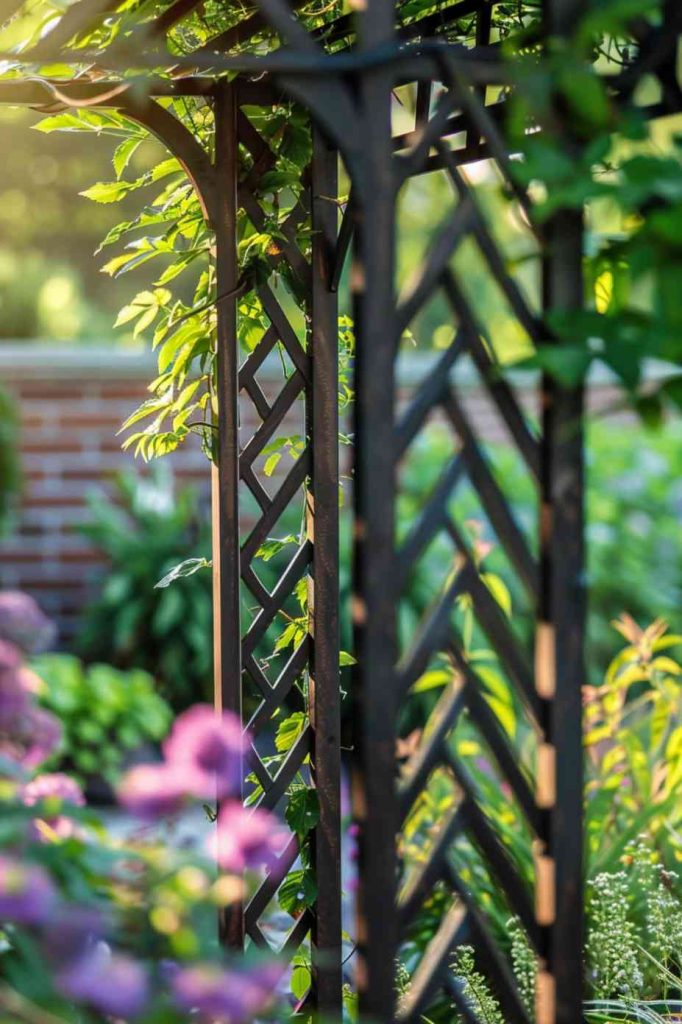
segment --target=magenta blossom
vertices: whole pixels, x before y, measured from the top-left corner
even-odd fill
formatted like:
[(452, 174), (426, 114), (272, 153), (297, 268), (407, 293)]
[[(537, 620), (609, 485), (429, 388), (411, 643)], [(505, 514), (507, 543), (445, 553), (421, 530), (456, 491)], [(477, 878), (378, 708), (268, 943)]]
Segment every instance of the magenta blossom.
[(212, 800), (239, 793), (242, 777), (242, 757), (246, 749), (246, 743), (241, 724), (234, 715), (216, 712), (211, 706), (199, 704), (180, 715), (164, 745), (164, 752), (167, 762), (183, 774), (188, 793), (201, 799)]
[(39, 866), (20, 862), (5, 856), (0, 856), (0, 920), (4, 922), (8, 921), (23, 924), (40, 924), (48, 919), (55, 904), (56, 898), (55, 890), (47, 873)]
[(163, 764), (143, 764), (132, 769), (124, 777), (117, 793), (119, 803), (131, 813), (145, 820), (151, 821), (159, 817), (177, 813), (186, 801), (186, 790), (185, 781), (180, 772), (171, 766)]
[[(55, 811), (61, 809), (61, 804), (76, 806), (85, 806), (85, 798), (81, 789), (71, 777), (62, 773), (49, 773), (38, 776), (23, 787), (21, 794), (22, 801), (27, 806), (32, 806), (45, 801), (52, 803)], [(57, 813), (50, 813), (42, 819), (59, 838), (64, 839), (76, 834), (76, 827), (71, 819)], [(43, 830), (38, 825), (34, 830), (37, 838), (44, 838)]]
[(261, 809), (246, 809), (239, 803), (227, 803), (220, 808), (216, 830), (209, 840), (209, 850), (223, 870), (238, 874), (247, 869), (274, 868), (287, 842), (288, 834), (273, 815)]
[(276, 964), (263, 965), (239, 970), (223, 969), (215, 965), (198, 965), (178, 970), (171, 978), (171, 986), (176, 1003), (185, 1012), (198, 1012), (202, 1019), (230, 1024), (244, 1024), (263, 1011), (272, 1003), (277, 985), (282, 975), (282, 968)]
[(115, 953), (103, 942), (99, 942), (58, 974), (56, 980), (59, 989), (66, 997), (89, 1005), (101, 1013), (126, 1020), (139, 1016), (144, 1009), (147, 1001), (149, 988), (147, 975), (143, 967), (130, 957)]
[(0, 638), (17, 646), (27, 653), (37, 653), (46, 649), (53, 643), (56, 631), (54, 623), (45, 616), (33, 598), (21, 592), (15, 591), (0, 592)]

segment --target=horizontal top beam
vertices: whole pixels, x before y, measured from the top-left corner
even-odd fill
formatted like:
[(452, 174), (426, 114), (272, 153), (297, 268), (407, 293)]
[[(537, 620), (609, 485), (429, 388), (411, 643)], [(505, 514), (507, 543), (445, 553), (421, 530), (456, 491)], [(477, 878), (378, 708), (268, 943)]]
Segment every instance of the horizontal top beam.
[[(0, 80), (0, 104), (41, 108), (60, 104), (60, 96), (76, 106), (81, 105), (109, 107), (119, 107), (121, 92), (106, 98), (121, 83), (116, 81), (78, 82), (44, 81), (34, 78), (30, 79)], [(146, 96), (155, 98), (213, 96), (217, 83), (212, 77), (196, 75), (174, 79), (155, 78), (131, 80), (129, 88), (133, 93), (136, 88), (142, 90)], [(269, 106), (281, 99), (282, 90), (269, 80), (254, 81), (244, 78), (237, 81), (238, 101), (239, 105)]]

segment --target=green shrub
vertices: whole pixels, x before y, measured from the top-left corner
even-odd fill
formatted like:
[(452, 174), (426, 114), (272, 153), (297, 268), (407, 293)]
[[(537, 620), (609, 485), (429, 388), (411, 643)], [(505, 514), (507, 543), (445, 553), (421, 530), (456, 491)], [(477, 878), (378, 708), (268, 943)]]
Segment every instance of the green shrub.
[(116, 478), (114, 500), (103, 494), (93, 495), (90, 502), (90, 521), (81, 530), (107, 557), (110, 567), (99, 598), (86, 609), (77, 642), (78, 652), (87, 660), (108, 661), (121, 668), (143, 668), (158, 681), (160, 691), (177, 711), (209, 697), (212, 677), (212, 594), (210, 573), (200, 572), (176, 580), (171, 586), (159, 589), (156, 585), (179, 563), (188, 558), (210, 555), (210, 516), (201, 517), (194, 488), (174, 488), (172, 478), (164, 464), (158, 464), (148, 479), (130, 472)]
[[(640, 426), (617, 424), (604, 419), (590, 424), (587, 436), (587, 584), (589, 603), (587, 655), (589, 680), (596, 683), (619, 647), (610, 623), (626, 610), (639, 622), (649, 623), (659, 616), (674, 622), (682, 603), (682, 543), (679, 526), (682, 509), (682, 422), (667, 423), (665, 433), (643, 432)], [(435, 427), (416, 440), (402, 476), (398, 512), (398, 536), (404, 534), (424, 504), (424, 498), (439, 479), (453, 447), (450, 431)], [(532, 542), (536, 534), (537, 496), (524, 464), (512, 449), (504, 445), (492, 445), (488, 448), (493, 468), (518, 521)], [(433, 581), (441, 578), (443, 559), (451, 557), (452, 548), (444, 537), (427, 550), (414, 576), (402, 612), (404, 629), (411, 634), (418, 615), (433, 597)], [(529, 644), (532, 636), (534, 610), (523, 595), (518, 579), (498, 545), (486, 561), (491, 570), (502, 577), (513, 595), (515, 628)], [(485, 524), (485, 516), (471, 488), (465, 483), (455, 490), (450, 509), (460, 522), (475, 519)], [(496, 536), (485, 526), (486, 539), (494, 541)]]
[[(644, 629), (624, 615), (613, 632), (621, 637), (621, 650), (614, 658), (598, 687), (585, 687), (585, 852), (587, 887), (587, 930), (586, 959), (592, 1000), (587, 1016), (593, 1021), (624, 1019), (622, 1000), (662, 1001), (681, 998), (682, 887), (677, 873), (682, 859), (682, 812), (678, 795), (682, 770), (682, 636), (669, 633), (660, 619)], [(469, 778), (472, 791), (505, 848), (531, 898), (533, 878), (532, 836), (524, 815), (471, 719), (460, 717), (449, 742)], [(463, 831), (452, 843), (448, 857), (467, 890), (476, 894), (476, 901), (502, 949), (506, 949), (523, 977), (524, 993), (528, 995), (528, 967), (518, 926), (510, 927), (513, 909), (477, 849)], [(401, 842), (405, 892), (422, 866), (459, 797), (451, 772), (444, 767), (436, 769), (407, 819)], [(473, 650), (467, 656), (483, 681), (485, 698), (497, 714), (517, 763), (530, 782), (535, 773), (535, 740), (510, 695), (504, 703), (504, 681), (497, 670), (481, 658), (485, 652)], [(451, 897), (446, 888), (436, 886), (425, 903), (401, 953), (407, 968), (413, 970), (447, 910)], [(460, 957), (457, 966), (464, 990), (476, 975), (474, 964)], [(442, 1005), (428, 1015), (435, 1022), (452, 1021), (452, 1008)], [(453, 682), (455, 672), (444, 662), (439, 673), (439, 690)], [(598, 1017), (603, 1000), (615, 1001), (614, 1017)], [(422, 697), (423, 678), (413, 688), (416, 700)]]
[(32, 666), (43, 683), (39, 695), (40, 703), (59, 718), (64, 731), (59, 753), (59, 766), (83, 783), (99, 777), (113, 787), (131, 754), (147, 744), (157, 744), (165, 737), (172, 720), (172, 712), (165, 700), (156, 693), (154, 679), (144, 671), (137, 669), (124, 672), (105, 664), (96, 664), (86, 667), (74, 656), (63, 654), (46, 654), (34, 659)]
[(0, 536), (11, 525), (14, 508), (21, 481), (21, 471), (18, 453), (18, 417), (10, 397), (0, 389)]

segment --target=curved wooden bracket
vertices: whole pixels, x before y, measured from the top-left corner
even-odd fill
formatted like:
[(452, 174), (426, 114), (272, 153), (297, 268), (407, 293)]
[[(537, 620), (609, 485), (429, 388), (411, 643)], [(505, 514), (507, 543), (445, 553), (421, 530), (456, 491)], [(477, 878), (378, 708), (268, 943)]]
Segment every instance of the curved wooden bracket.
[(149, 97), (136, 97), (128, 92), (115, 101), (115, 107), (124, 115), (144, 126), (167, 147), (173, 156), (177, 158), (195, 189), (204, 215), (209, 226), (215, 229), (217, 202), (215, 169), (208, 155), (191, 133), (171, 112)]

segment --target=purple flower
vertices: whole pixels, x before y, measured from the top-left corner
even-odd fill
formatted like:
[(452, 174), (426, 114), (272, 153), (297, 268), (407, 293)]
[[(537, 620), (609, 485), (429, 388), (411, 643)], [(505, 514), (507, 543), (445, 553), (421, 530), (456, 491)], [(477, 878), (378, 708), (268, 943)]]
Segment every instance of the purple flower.
[(256, 869), (261, 867), (274, 868), (286, 843), (288, 835), (275, 817), (268, 812), (260, 809), (247, 809), (237, 802), (225, 804), (220, 808), (216, 830), (209, 840), (209, 849), (223, 870), (239, 874), (247, 868)]
[(30, 707), (21, 719), (20, 726), (20, 737), (23, 742), (24, 752), (20, 759), (23, 766), (28, 769), (36, 768), (50, 757), (57, 750), (62, 738), (62, 728), (58, 719), (48, 711), (37, 707)]
[(0, 672), (8, 671), (14, 672), (22, 665), (22, 655), (18, 648), (13, 644), (6, 640), (0, 638)]
[(186, 800), (186, 791), (185, 780), (176, 768), (163, 764), (143, 764), (132, 769), (124, 776), (117, 793), (119, 803), (131, 813), (145, 820), (151, 820), (178, 812)]
[(26, 711), (30, 702), (30, 698), (23, 674), (21, 653), (15, 646), (6, 641), (0, 639), (0, 726), (10, 727), (18, 715)]
[(37, 653), (48, 648), (55, 640), (56, 630), (54, 623), (45, 616), (35, 601), (26, 594), (16, 591), (5, 591), (0, 594), (0, 638), (12, 643), (27, 653)]
[(279, 964), (273, 963), (240, 970), (223, 969), (215, 965), (199, 965), (178, 970), (170, 980), (175, 1001), (182, 1010), (188, 1012), (196, 1011), (204, 1018), (214, 1021), (223, 1021), (232, 1024), (244, 1024), (268, 1007), (273, 999), (277, 984), (283, 974)]
[(216, 712), (210, 705), (198, 704), (179, 716), (170, 735), (164, 745), (164, 752), (167, 762), (182, 772), (186, 782), (187, 791), (198, 798), (209, 800), (221, 798), (239, 793), (242, 779), (242, 757), (246, 749), (246, 743), (241, 724), (234, 715)]
[(5, 856), (0, 856), (0, 920), (26, 924), (38, 924), (48, 919), (56, 900), (55, 890), (47, 873), (39, 866), (20, 862)]
[(130, 957), (115, 953), (103, 942), (98, 942), (56, 976), (57, 987), (68, 998), (88, 1004), (101, 1013), (124, 1019), (134, 1018), (144, 1010), (148, 997), (149, 988), (147, 975), (143, 967)]
[[(49, 773), (38, 776), (23, 787), (21, 794), (22, 801), (27, 806), (34, 806), (38, 803), (46, 801), (56, 804), (55, 811), (60, 809), (62, 803), (78, 806), (84, 806), (85, 798), (81, 789), (71, 777), (62, 773)], [(77, 830), (73, 821), (67, 817), (56, 813), (51, 813), (42, 820), (59, 838), (64, 839), (76, 834)], [(45, 839), (45, 834), (38, 821), (34, 830), (36, 838)]]
[(94, 948), (101, 940), (107, 929), (106, 917), (95, 907), (65, 904), (58, 907), (52, 912), (43, 932), (44, 939), (43, 948), (53, 965), (60, 967), (72, 964)]

